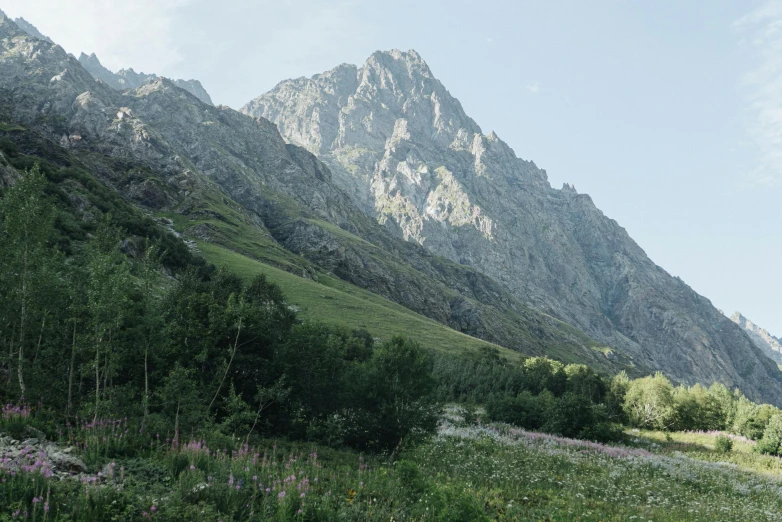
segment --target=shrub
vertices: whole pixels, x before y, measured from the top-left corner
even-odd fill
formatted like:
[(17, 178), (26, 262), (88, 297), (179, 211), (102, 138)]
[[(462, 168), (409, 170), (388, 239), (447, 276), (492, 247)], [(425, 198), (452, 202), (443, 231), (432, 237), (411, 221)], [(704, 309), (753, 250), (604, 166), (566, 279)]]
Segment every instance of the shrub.
[(539, 400), (528, 391), (524, 391), (515, 397), (507, 394), (495, 396), (487, 402), (486, 407), (487, 416), (493, 421), (503, 422), (527, 429), (538, 429), (543, 425), (545, 412), (547, 404), (545, 399)]
[(775, 414), (770, 420), (765, 430), (762, 438), (756, 446), (756, 451), (766, 454), (779, 455), (780, 453), (780, 446), (782, 443), (782, 414)]
[(715, 450), (719, 453), (729, 453), (732, 449), (733, 445), (733, 441), (728, 437), (724, 435), (718, 435), (715, 440)]

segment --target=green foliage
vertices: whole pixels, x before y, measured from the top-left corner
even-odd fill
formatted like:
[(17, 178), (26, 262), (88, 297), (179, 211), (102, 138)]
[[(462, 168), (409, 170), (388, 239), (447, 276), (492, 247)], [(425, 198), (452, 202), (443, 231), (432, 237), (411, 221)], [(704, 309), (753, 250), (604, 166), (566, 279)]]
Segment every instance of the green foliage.
[(759, 453), (775, 455), (780, 455), (782, 451), (782, 414), (778, 413), (772, 416), (765, 430), (762, 437), (757, 443), (756, 448)]
[(675, 421), (676, 412), (673, 394), (673, 386), (667, 378), (658, 372), (653, 376), (646, 377), (632, 381), (627, 390), (625, 397), (624, 409), (631, 423), (636, 426), (649, 429), (668, 429), (672, 427)]
[(715, 440), (715, 450), (719, 453), (728, 453), (732, 450), (733, 446), (733, 442), (728, 436), (722, 435), (718, 435)]

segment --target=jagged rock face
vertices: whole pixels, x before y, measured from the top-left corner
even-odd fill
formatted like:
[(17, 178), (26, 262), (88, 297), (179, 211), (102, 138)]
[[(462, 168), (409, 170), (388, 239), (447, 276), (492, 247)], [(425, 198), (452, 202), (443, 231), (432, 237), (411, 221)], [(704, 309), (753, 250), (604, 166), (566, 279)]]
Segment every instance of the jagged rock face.
[(255, 217), (253, 222), (262, 234), (287, 249), (301, 255), (324, 270), (464, 332), (528, 353), (543, 355), (551, 345), (572, 355), (571, 359), (614, 369), (604, 356), (587, 346), (587, 337), (530, 309), (511, 296), (499, 283), (466, 266), (450, 262), (417, 245), (395, 237), (365, 213), (334, 183), (331, 171), (306, 149), (286, 143), (274, 124), (263, 118), (253, 118), (228, 108), (208, 106), (161, 77), (134, 89), (118, 91), (94, 80), (77, 59), (67, 56), (60, 47), (26, 36), (12, 24), (0, 22), (0, 120), (17, 122), (64, 147), (125, 197), (150, 209), (189, 213), (194, 206), (193, 195), (206, 190), (224, 194), (224, 203), (238, 202)]
[(736, 312), (729, 318), (734, 322), (740, 326), (748, 335), (758, 348), (759, 348), (770, 358), (776, 362), (782, 364), (782, 341), (778, 338), (772, 335), (766, 330), (755, 324), (740, 313)]
[(587, 332), (595, 338), (629, 355), (639, 364), (660, 370), (683, 383), (719, 381), (729, 386), (740, 386), (748, 395), (778, 402), (782, 396), (779, 371), (732, 322), (723, 316), (706, 299), (653, 263), (623, 229), (597, 209), (590, 198), (566, 184), (560, 191), (550, 187), (545, 172), (531, 162), (518, 159), (512, 149), (493, 133), (486, 135), (440, 83), (417, 53), (395, 51), (374, 53), (360, 69), (346, 64), (311, 78), (286, 81), (244, 106), (242, 112), (274, 121), (286, 139), (317, 154), (332, 170), (335, 183), (353, 197), (365, 212), (395, 234), (458, 263), (471, 265), (509, 289), (514, 296)]
[(28, 22), (23, 18), (18, 18), (14, 20), (14, 21), (19, 28), (31, 36), (48, 42), (53, 43), (53, 41), (48, 37), (44, 35), (34, 26)]
[[(137, 73), (132, 68), (119, 70), (116, 74), (112, 72), (103, 66), (95, 54), (87, 55), (82, 52), (78, 59), (82, 65), (96, 80), (100, 80), (113, 89), (117, 90), (134, 89), (155, 80), (159, 77), (154, 74)], [(178, 79), (172, 81), (178, 87), (192, 94), (201, 101), (210, 105), (213, 104), (210, 96), (198, 80), (186, 80)]]

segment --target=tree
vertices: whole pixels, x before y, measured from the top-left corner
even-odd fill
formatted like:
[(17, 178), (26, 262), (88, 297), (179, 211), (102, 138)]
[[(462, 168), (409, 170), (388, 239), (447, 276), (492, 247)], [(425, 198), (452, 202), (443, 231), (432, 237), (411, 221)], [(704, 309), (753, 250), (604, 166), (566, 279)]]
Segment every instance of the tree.
[(431, 374), (431, 360), (427, 353), (416, 343), (396, 335), (374, 352), (371, 359), (358, 367), (359, 372), (347, 377), (361, 383), (360, 389), (354, 389), (353, 400), (360, 405), (363, 412), (355, 418), (372, 425), (371, 441), (353, 441), (359, 445), (391, 450), (395, 455), (405, 439), (414, 435), (429, 433), (435, 429), (439, 410), (439, 406), (434, 399), (435, 382)]
[(629, 385), (625, 398), (624, 408), (631, 423), (636, 426), (648, 429), (669, 429), (675, 421), (675, 411), (673, 395), (673, 387), (669, 380), (662, 374), (658, 372), (654, 375), (634, 380)]
[(147, 245), (141, 264), (139, 278), (142, 302), (142, 313), (140, 329), (144, 350), (144, 392), (143, 399), (144, 423), (148, 420), (149, 414), (150, 389), (149, 378), (150, 353), (154, 346), (158, 346), (162, 344), (161, 334), (163, 330), (163, 323), (160, 308), (159, 298), (155, 289), (155, 284), (157, 280), (157, 268), (164, 253), (158, 244), (153, 245)]
[(775, 414), (770, 420), (763, 434), (763, 436), (756, 446), (756, 451), (766, 454), (779, 455), (782, 444), (782, 414)]
[(107, 217), (98, 227), (95, 237), (88, 245), (86, 250), (89, 279), (87, 290), (87, 308), (89, 312), (91, 333), (95, 356), (94, 360), (95, 390), (94, 421), (98, 419), (101, 399), (101, 376), (103, 379), (103, 390), (105, 394), (109, 379), (114, 369), (112, 365), (113, 345), (121, 323), (129, 285), (129, 274), (126, 261), (119, 249), (120, 232), (111, 226)]
[(159, 402), (159, 411), (162, 418), (162, 423), (166, 424), (173, 420), (173, 440), (175, 444), (179, 442), (181, 433), (193, 431), (204, 422), (208, 414), (208, 410), (199, 392), (199, 388), (193, 377), (194, 370), (184, 368), (177, 363), (169, 373), (161, 387), (155, 392)]
[[(27, 392), (24, 376), (25, 350), (31, 338), (32, 319), (36, 317), (45, 325), (47, 314), (46, 305), (41, 297), (46, 285), (45, 279), (51, 276), (48, 264), (54, 257), (53, 250), (48, 245), (53, 233), (53, 214), (42, 193), (47, 180), (37, 164), (30, 170), (25, 172), (22, 176), (4, 196), (1, 202), (2, 227), (0, 237), (2, 242), (3, 282), (2, 287), (10, 309), (11, 325), (11, 335), (6, 337), (9, 344), (9, 358), (15, 351), (18, 386), (22, 401)], [(9, 359), (9, 368), (13, 362)]]
[(543, 357), (534, 357), (527, 359), (524, 363), (524, 371), (526, 383), (526, 387), (534, 394), (538, 394), (544, 390), (548, 390), (557, 396), (561, 395), (565, 390), (567, 379), (562, 363)]

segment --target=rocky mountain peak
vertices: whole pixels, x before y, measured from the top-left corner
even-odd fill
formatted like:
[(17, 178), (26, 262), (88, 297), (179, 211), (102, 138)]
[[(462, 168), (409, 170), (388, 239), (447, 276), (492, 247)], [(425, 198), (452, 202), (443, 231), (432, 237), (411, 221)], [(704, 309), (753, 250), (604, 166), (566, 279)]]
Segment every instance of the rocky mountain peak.
[(14, 20), (16, 24), (22, 31), (33, 37), (46, 41), (50, 43), (54, 43), (50, 38), (44, 35), (33, 25), (21, 17)]
[(343, 66), (313, 77), (286, 81), (247, 104), (241, 112), (273, 121), (286, 140), (309, 149), (330, 167), (334, 183), (353, 198), (362, 210), (396, 236), (418, 244), (458, 264), (471, 266), (500, 284), (522, 302), (581, 329), (605, 345), (633, 359), (638, 366), (658, 369), (680, 382), (689, 383), (719, 380), (727, 385), (762, 391), (782, 380), (776, 365), (734, 324), (712, 307), (709, 301), (653, 263), (619, 224), (604, 215), (588, 196), (566, 183), (559, 191), (549, 185), (545, 171), (521, 158), (493, 132), (486, 135), (436, 77), (418, 52), (394, 50), (374, 52), (361, 67)]

